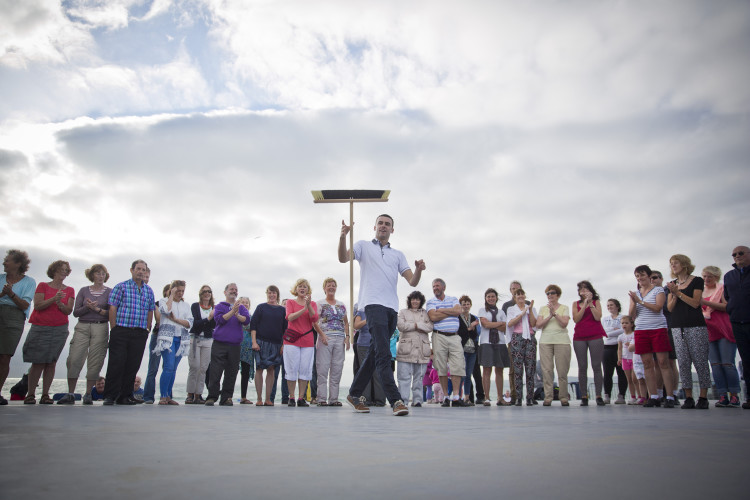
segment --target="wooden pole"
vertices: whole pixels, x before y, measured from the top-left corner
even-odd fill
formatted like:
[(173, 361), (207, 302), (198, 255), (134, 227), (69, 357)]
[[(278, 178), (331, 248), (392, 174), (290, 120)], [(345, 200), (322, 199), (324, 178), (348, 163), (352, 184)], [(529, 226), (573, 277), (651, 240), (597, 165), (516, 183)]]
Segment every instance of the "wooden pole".
[(350, 313), (351, 317), (350, 324), (350, 329), (347, 335), (350, 336), (350, 342), (354, 342), (352, 336), (354, 320), (355, 315), (353, 299), (353, 264), (354, 260), (353, 255), (353, 244), (354, 240), (353, 235), (354, 232), (353, 227), (353, 213), (354, 201), (353, 199), (349, 202), (350, 206), (350, 222), (349, 245), (350, 250), (352, 255), (349, 261), (350, 281)]

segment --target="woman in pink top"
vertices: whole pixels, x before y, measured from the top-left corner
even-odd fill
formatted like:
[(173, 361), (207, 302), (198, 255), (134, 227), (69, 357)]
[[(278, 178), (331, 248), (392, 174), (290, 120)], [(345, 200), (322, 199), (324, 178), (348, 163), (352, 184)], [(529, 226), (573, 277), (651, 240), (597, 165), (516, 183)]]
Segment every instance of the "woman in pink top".
[[(312, 377), (314, 353), (313, 326), (319, 319), (316, 302), (311, 301), (309, 281), (302, 278), (297, 280), (295, 284), (290, 291), (296, 299), (286, 301), (286, 318), (288, 322), (288, 330), (299, 333), (304, 334), (293, 342), (284, 339), (282, 350), (289, 393), (289, 399), (288, 406), (309, 406), (304, 397), (308, 383)], [(299, 379), (299, 399), (295, 401), (294, 394)]]
[(47, 275), (53, 280), (47, 284), (43, 282), (38, 285), (34, 297), (34, 308), (29, 320), (31, 326), (23, 347), (23, 361), (32, 364), (28, 375), (28, 393), (23, 404), (36, 404), (35, 393), (39, 378), (43, 373), (43, 392), (39, 404), (52, 404), (53, 400), (48, 394), (55, 372), (56, 363), (63, 348), (68, 335), (68, 316), (72, 313), (75, 295), (73, 288), (63, 284), (64, 279), (71, 274), (70, 264), (59, 259), (48, 266)]
[(721, 270), (715, 266), (707, 266), (702, 271), (702, 277), (704, 281), (704, 289), (701, 304), (709, 335), (709, 358), (717, 393), (721, 396), (714, 406), (719, 407), (740, 407), (740, 381), (738, 372), (735, 366), (735, 359), (737, 348), (730, 321), (729, 316), (726, 312), (726, 301), (723, 294), (724, 288), (721, 282)]
[(590, 352), (595, 388), (597, 406), (604, 406), (604, 401), (601, 396), (603, 383), (602, 366), (602, 360), (604, 348), (604, 338), (606, 334), (601, 324), (602, 310), (599, 296), (590, 282), (584, 280), (577, 284), (580, 300), (574, 303), (571, 308), (575, 324), (573, 342), (574, 349), (578, 364), (579, 387), (582, 394), (581, 406), (588, 406), (588, 381), (587, 377), (588, 365), (588, 353)]

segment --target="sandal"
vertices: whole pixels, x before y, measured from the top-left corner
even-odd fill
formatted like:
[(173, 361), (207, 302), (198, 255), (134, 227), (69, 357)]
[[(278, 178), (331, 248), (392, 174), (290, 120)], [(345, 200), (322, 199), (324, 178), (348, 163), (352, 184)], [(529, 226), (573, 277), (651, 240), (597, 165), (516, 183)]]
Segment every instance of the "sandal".
[(325, 401), (320, 401), (322, 402), (318, 402), (317, 405), (318, 407), (322, 407), (329, 406), (327, 402)]
[(273, 402), (267, 402), (263, 403), (263, 406), (272, 406), (270, 407), (274, 406), (274, 403)]
[(54, 400), (47, 394), (43, 394), (39, 401), (39, 404), (54, 404)]
[(264, 406), (264, 404), (262, 400), (258, 400), (255, 404), (257, 406)]
[(162, 399), (159, 400), (158, 405), (168, 405), (167, 400), (162, 398)]
[(340, 401), (336, 401), (332, 403), (328, 406), (341, 407), (342, 405), (342, 403)]
[(253, 404), (250, 400), (244, 399), (243, 398), (240, 402), (240, 404), (248, 404), (252, 405)]
[(28, 396), (24, 399), (23, 404), (29, 404), (31, 405), (36, 404), (36, 400), (35, 396)]
[(180, 404), (176, 401), (170, 398), (168, 398), (166, 404), (169, 405), (178, 405)]

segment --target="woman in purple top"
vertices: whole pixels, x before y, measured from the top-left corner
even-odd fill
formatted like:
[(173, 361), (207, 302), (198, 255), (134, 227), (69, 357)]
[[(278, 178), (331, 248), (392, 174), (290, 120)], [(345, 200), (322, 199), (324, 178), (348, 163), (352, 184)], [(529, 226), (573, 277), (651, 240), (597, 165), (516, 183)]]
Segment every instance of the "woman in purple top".
[[(73, 315), (78, 318), (78, 322), (74, 329), (74, 333), (70, 344), (69, 355), (66, 362), (69, 393), (59, 400), (57, 404), (74, 404), (75, 400), (74, 394), (79, 376), (85, 361), (87, 366), (86, 383), (87, 388), (92, 387), (96, 384), (107, 353), (109, 333), (108, 316), (109, 306), (107, 302), (112, 289), (104, 285), (110, 276), (104, 264), (95, 264), (84, 272), (87, 279), (92, 282), (91, 286), (81, 287), (74, 303)], [(90, 393), (86, 392), (83, 397), (83, 405), (93, 405)]]
[(582, 395), (581, 406), (588, 406), (588, 389), (587, 385), (588, 353), (590, 352), (595, 385), (596, 400), (597, 406), (604, 406), (604, 401), (601, 396), (603, 383), (602, 366), (602, 360), (604, 348), (604, 338), (606, 334), (601, 324), (602, 310), (599, 296), (589, 281), (584, 280), (577, 284), (580, 300), (572, 304), (571, 310), (575, 324), (573, 344), (578, 364), (578, 371), (579, 385)]

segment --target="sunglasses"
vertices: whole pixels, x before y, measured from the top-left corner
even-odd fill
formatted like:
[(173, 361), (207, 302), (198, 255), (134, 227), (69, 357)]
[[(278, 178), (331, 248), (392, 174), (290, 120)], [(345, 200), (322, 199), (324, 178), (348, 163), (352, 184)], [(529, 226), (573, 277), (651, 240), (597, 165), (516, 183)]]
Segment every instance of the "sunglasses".
[(201, 291), (201, 294), (206, 294), (204, 293), (212, 294), (212, 291), (210, 290), (205, 290)]
[(740, 251), (731, 254), (733, 258), (735, 257), (742, 256), (746, 253), (744, 251)]
[(651, 276), (650, 279), (653, 280), (662, 279), (662, 277), (660, 276)]
[(557, 295), (557, 292), (553, 291), (548, 291), (550, 292), (546, 292), (547, 297), (548, 296), (553, 295)]

